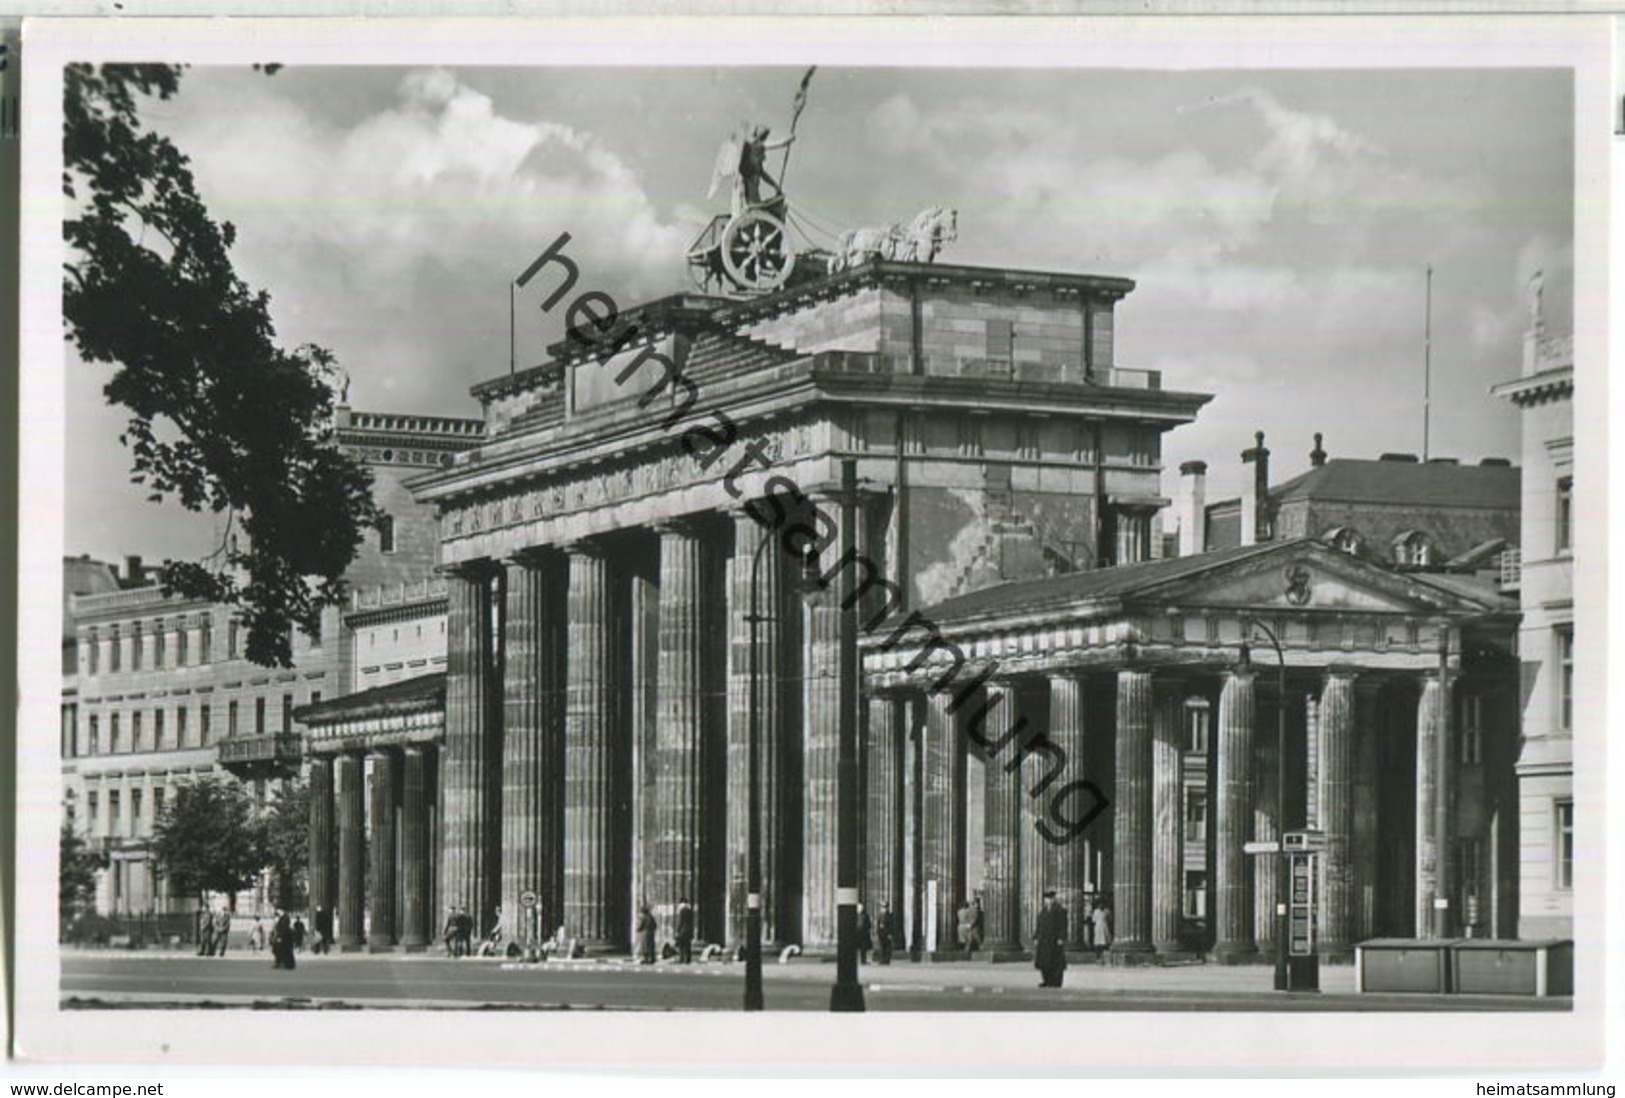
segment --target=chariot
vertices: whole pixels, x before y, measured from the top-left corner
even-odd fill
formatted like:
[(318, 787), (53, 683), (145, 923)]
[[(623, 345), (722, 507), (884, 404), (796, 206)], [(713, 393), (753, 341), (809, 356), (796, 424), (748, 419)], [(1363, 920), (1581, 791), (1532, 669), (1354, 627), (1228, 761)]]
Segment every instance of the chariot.
[(697, 286), (704, 292), (724, 291), (742, 295), (754, 295), (778, 289), (786, 283), (795, 264), (796, 249), (788, 230), (786, 197), (780, 194), (767, 201), (745, 205), (738, 214), (717, 214), (688, 247), (686, 255), (691, 274)]

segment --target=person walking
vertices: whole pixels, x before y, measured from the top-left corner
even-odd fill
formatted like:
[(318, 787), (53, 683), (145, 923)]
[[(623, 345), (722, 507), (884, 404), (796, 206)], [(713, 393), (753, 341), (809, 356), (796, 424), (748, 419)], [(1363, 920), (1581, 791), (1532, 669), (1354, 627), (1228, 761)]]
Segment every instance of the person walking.
[(292, 927), (292, 945), (295, 952), (300, 951), (304, 948), (307, 932), (307, 927), (301, 915), (295, 915)]
[(857, 906), (857, 946), (860, 964), (868, 964), (868, 953), (874, 948), (874, 925), (872, 916), (860, 902)]
[(1094, 947), (1097, 953), (1101, 953), (1110, 948), (1112, 941), (1112, 924), (1109, 904), (1104, 899), (1096, 901), (1091, 917), (1093, 931)]
[(960, 911), (960, 937), (965, 951), (973, 953), (980, 950), (984, 937), (984, 915), (979, 896), (972, 898), (968, 905)]
[(1067, 913), (1060, 903), (1054, 890), (1044, 892), (1044, 904), (1039, 913), (1034, 939), (1035, 967), (1042, 973), (1040, 987), (1061, 988), (1066, 965)]
[(454, 956), (465, 957), (471, 955), (474, 924), (473, 919), (465, 907), (459, 906), (455, 909), (454, 921), (455, 925), (454, 944)]
[(312, 948), (313, 953), (328, 954), (332, 940), (333, 922), (332, 912), (327, 907), (318, 907), (314, 916), (314, 930), (316, 938)]
[(890, 965), (894, 946), (894, 916), (888, 901), (883, 901), (876, 929), (876, 937), (875, 960), (877, 965)]
[(273, 959), (273, 967), (292, 970), (296, 967), (293, 951), (293, 926), (286, 911), (279, 910), (271, 935)]
[(686, 897), (681, 897), (678, 903), (675, 926), (675, 940), (679, 964), (690, 964), (692, 960), (692, 949), (695, 933), (695, 911)]
[(656, 931), (658, 924), (647, 903), (640, 905), (636, 925), (639, 964), (653, 964), (655, 960), (655, 945)]
[(249, 935), (249, 948), (254, 952), (259, 952), (266, 947), (266, 938), (263, 920), (257, 915)]
[(212, 956), (214, 951), (213, 931), (213, 917), (209, 910), (200, 902), (196, 918), (198, 948), (197, 956)]
[(214, 941), (216, 951), (215, 955), (222, 957), (226, 955), (231, 926), (231, 916), (228, 909), (223, 908), (214, 915)]

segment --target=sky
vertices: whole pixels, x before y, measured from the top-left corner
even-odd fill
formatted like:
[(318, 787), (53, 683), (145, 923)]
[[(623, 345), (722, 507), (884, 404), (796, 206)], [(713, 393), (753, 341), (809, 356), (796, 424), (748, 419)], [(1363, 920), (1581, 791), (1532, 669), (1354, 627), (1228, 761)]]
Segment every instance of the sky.
[[(1130, 277), (1138, 286), (1117, 308), (1117, 364), (1162, 371), (1164, 388), (1215, 394), (1196, 421), (1164, 436), (1165, 493), (1183, 460), (1208, 461), (1210, 500), (1237, 493), (1254, 430), (1266, 431), (1276, 481), (1306, 469), (1317, 430), (1333, 458), (1420, 451), (1428, 267), (1432, 274), (1430, 456), (1518, 458), (1517, 414), (1487, 389), (1520, 373), (1529, 277), (1542, 270), (1547, 329), (1566, 333), (1572, 310), (1574, 169), (1572, 77), (1561, 69), (1356, 70), (908, 69), (820, 67), (813, 79), (784, 182), (793, 207), (821, 226), (885, 225), (935, 204), (958, 209), (959, 238), (940, 261)], [(248, 284), (269, 290), (280, 341), (326, 345), (349, 375), (355, 408), (477, 416), (469, 386), (509, 371), (509, 283), (562, 232), (587, 288), (602, 289), (623, 305), (688, 288), (683, 249), (726, 198), (706, 199), (718, 144), (744, 120), (760, 120), (784, 135), (802, 67), (661, 68), (291, 67), (269, 77), (243, 66), (190, 68), (174, 101), (145, 104), (142, 114), (189, 155), (208, 209), (239, 229), (233, 259)], [(78, 362), (67, 347), (67, 552), (109, 559), (191, 557), (202, 552), (208, 524), (147, 502), (116, 439), (124, 419), (100, 397), (108, 368)], [(516, 329), (520, 368), (540, 361), (560, 326), (538, 308), (549, 287), (540, 279), (519, 293)]]

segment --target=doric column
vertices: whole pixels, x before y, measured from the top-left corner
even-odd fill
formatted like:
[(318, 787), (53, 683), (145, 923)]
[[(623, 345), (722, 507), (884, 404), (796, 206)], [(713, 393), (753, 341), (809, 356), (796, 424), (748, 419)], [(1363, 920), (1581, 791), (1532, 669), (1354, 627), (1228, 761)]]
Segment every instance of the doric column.
[(650, 902), (675, 908), (679, 898), (693, 901), (699, 897), (701, 762), (704, 708), (701, 649), (702, 635), (701, 587), (702, 541), (690, 525), (675, 520), (657, 525), (660, 542), (657, 681), (657, 713), (653, 754), (654, 780), (654, 834), (649, 837), (653, 892)]
[(400, 865), (402, 906), (401, 915), (401, 945), (409, 952), (425, 949), (434, 930), (430, 901), (429, 782), (427, 748), (415, 744), (402, 747), (400, 815), (399, 819), (401, 860)]
[(1138, 954), (1151, 951), (1152, 845), (1152, 677), (1149, 671), (1124, 669), (1117, 673), (1116, 722), (1116, 805), (1117, 823), (1114, 842), (1113, 905), (1113, 954)]
[(567, 675), (564, 850), (564, 918), (567, 931), (595, 948), (625, 948), (629, 933), (624, 911), (626, 859), (617, 846), (618, 771), (625, 752), (618, 720), (617, 643), (609, 564), (600, 547), (586, 541), (569, 545), (569, 641)]
[(334, 761), (338, 839), (339, 884), (337, 938), (341, 950), (352, 951), (362, 948), (364, 937), (364, 913), (366, 904), (364, 834), (364, 776), (361, 758), (353, 754), (340, 754)]
[(1416, 717), (1415, 937), (1421, 938), (1434, 936), (1437, 917), (1433, 902), (1438, 895), (1439, 859), (1443, 854), (1437, 828), (1437, 798), (1440, 785), (1438, 767), (1439, 738), (1443, 734), (1445, 695), (1437, 671), (1423, 675), (1423, 684)]
[(927, 694), (923, 752), (922, 798), (923, 802), (923, 877), (922, 900), (927, 939), (934, 940), (936, 951), (955, 950), (957, 910), (965, 900), (965, 755), (949, 693)]
[(1354, 683), (1355, 771), (1352, 799), (1350, 854), (1354, 886), (1352, 941), (1359, 942), (1374, 935), (1376, 923), (1376, 880), (1378, 821), (1378, 739), (1381, 727), (1381, 682), (1375, 678), (1363, 676)]
[(1353, 814), (1355, 709), (1354, 674), (1349, 668), (1330, 667), (1322, 691), (1319, 708), (1318, 790), (1319, 823), (1326, 836), (1326, 850), (1322, 856), (1320, 920), (1317, 938), (1322, 951), (1343, 954), (1352, 947), (1352, 923), (1356, 892), (1351, 854)]
[[(1265, 697), (1274, 699), (1274, 704), (1263, 707), (1268, 714), (1254, 740), (1254, 763), (1252, 807), (1253, 826), (1251, 838), (1261, 842), (1279, 841), (1280, 829), (1277, 812), (1280, 767), (1277, 750), (1279, 712), (1274, 708), (1285, 703), (1275, 688), (1277, 678), (1271, 673)], [(1255, 943), (1260, 951), (1269, 952), (1274, 946), (1278, 921), (1276, 905), (1280, 867), (1277, 857), (1253, 857), (1253, 923)]]
[(504, 672), (502, 871), (502, 909), (510, 941), (520, 933), (526, 914), (519, 901), (524, 892), (535, 892), (541, 911), (536, 923), (545, 937), (560, 923), (562, 876), (563, 778), (563, 668), (566, 613), (562, 567), (557, 555), (543, 551), (523, 554), (507, 564)]
[(1254, 674), (1250, 666), (1242, 665), (1227, 674), (1220, 696), (1218, 719), (1217, 779), (1214, 906), (1216, 938), (1214, 956), (1224, 962), (1256, 953), (1252, 920), (1252, 872), (1243, 846), (1249, 840), (1252, 823), (1252, 776), (1255, 712)]
[[(1021, 939), (1020, 768), (1005, 765), (1019, 758), (1019, 746), (1011, 741), (1005, 749), (985, 761), (983, 889), (986, 932), (985, 948), (993, 952), (1019, 949)], [(967, 729), (980, 725), (981, 736), (989, 743), (1006, 743), (1018, 717), (1016, 690), (1005, 684), (987, 683), (983, 708), (967, 718)]]
[(923, 797), (925, 700), (923, 695), (910, 694), (903, 703), (904, 775), (903, 782), (904, 814), (904, 892), (899, 913), (904, 922), (904, 941), (911, 953), (918, 955), (924, 948), (923, 882), (924, 878), (924, 802)]
[(492, 671), (493, 666), (491, 572), (487, 566), (474, 566), (448, 571), (447, 664), (444, 747), (442, 757), (442, 867), (439, 887), (446, 905), (465, 907), (480, 935), (488, 929), (491, 910), (497, 904), (500, 883), (497, 879), (501, 781), (501, 742)]
[(1183, 811), (1184, 789), (1182, 772), (1184, 693), (1183, 684), (1176, 680), (1158, 678), (1153, 687), (1152, 772), (1153, 858), (1152, 881), (1152, 941), (1158, 953), (1177, 952), (1183, 948), (1180, 931), (1183, 908), (1184, 849), (1183, 840)]
[(369, 875), (371, 924), (368, 936), (369, 949), (374, 952), (389, 951), (395, 944), (396, 910), (396, 835), (399, 794), (395, 753), (386, 749), (371, 751), (370, 758), (372, 768)]
[(890, 903), (894, 914), (901, 919), (905, 813), (903, 803), (903, 702), (894, 695), (878, 694), (867, 698), (865, 738), (867, 823), (864, 901), (877, 926), (882, 902)]
[(313, 911), (323, 909), (332, 912), (336, 899), (336, 867), (334, 859), (334, 769), (332, 756), (311, 756), (308, 781), (310, 814), (309, 845), (309, 882), (310, 904)]
[[(804, 946), (827, 947), (836, 943), (840, 701), (840, 590), (835, 585), (806, 603), (804, 657), (804, 788), (803, 941)], [(817, 506), (837, 524), (842, 511), (838, 502), (821, 496)], [(839, 543), (828, 546), (821, 558), (826, 564), (838, 557)]]
[[(1070, 781), (1089, 778), (1085, 752), (1084, 682), (1078, 675), (1061, 673), (1051, 675), (1048, 680), (1050, 696), (1048, 738), (1062, 754), (1064, 766), (1059, 776), (1047, 789), (1037, 806), (1042, 810), (1050, 803), (1050, 799)], [(1046, 843), (1048, 884), (1057, 891), (1057, 898), (1069, 914), (1068, 928), (1069, 948), (1082, 950), (1087, 944), (1085, 928), (1089, 913), (1086, 897), (1089, 868), (1089, 845), (1083, 835), (1074, 835), (1063, 843)]]

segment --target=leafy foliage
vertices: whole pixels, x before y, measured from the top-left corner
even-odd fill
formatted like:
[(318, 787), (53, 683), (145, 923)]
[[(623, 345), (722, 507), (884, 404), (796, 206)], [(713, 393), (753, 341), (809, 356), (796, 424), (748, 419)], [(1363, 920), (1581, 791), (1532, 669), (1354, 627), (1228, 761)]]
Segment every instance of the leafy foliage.
[(71, 820), (65, 818), (60, 829), (59, 850), (59, 916), (65, 922), (70, 922), (90, 910), (94, 898), (97, 872), (108, 867), (108, 858), (106, 854), (93, 848), (89, 841), (78, 834)]
[(232, 894), (250, 885), (267, 863), (262, 830), (252, 798), (239, 783), (210, 776), (181, 785), (154, 823), (151, 849), (179, 894), (213, 892)]
[(316, 635), (322, 608), (343, 598), (342, 577), (368, 528), (379, 521), (368, 471), (341, 452), (331, 428), (335, 366), (331, 353), (310, 344), (289, 352), (277, 346), (266, 292), (251, 290), (235, 273), (229, 253), (236, 236), (232, 223), (213, 221), (196, 189), (188, 159), (165, 137), (142, 126), (138, 98), (170, 99), (178, 89), (183, 70), (171, 65), (69, 65), (65, 73), (64, 190), (73, 207), (63, 229), (71, 252), (64, 282), (63, 315), (82, 358), (115, 367), (104, 395), (131, 413), (122, 440), (132, 452), (132, 480), (147, 487), (154, 502), (173, 497), (189, 510), (227, 513), (247, 537), (227, 540), (206, 562), (168, 562), (162, 575), (165, 592), (235, 604), (247, 628), (246, 657), (265, 666), (289, 666), (292, 626)]
[(260, 819), (260, 839), (266, 865), (276, 876), (278, 906), (288, 909), (303, 907), (304, 879), (309, 859), (309, 788), (301, 781), (289, 783), (278, 792)]

